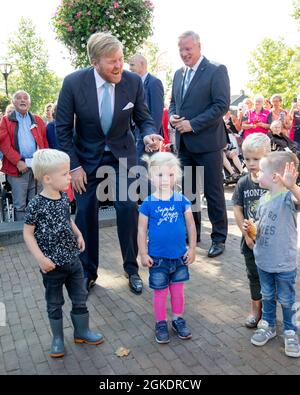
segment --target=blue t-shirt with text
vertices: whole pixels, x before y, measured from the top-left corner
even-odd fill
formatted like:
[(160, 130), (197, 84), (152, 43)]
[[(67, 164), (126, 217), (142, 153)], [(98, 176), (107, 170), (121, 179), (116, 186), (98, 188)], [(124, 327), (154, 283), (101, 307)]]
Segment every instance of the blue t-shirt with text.
[(148, 253), (150, 256), (174, 259), (178, 258), (184, 255), (186, 251), (186, 225), (184, 213), (191, 205), (190, 201), (183, 195), (175, 192), (169, 200), (161, 200), (152, 195), (147, 197), (142, 204), (139, 211), (144, 215), (148, 217)]

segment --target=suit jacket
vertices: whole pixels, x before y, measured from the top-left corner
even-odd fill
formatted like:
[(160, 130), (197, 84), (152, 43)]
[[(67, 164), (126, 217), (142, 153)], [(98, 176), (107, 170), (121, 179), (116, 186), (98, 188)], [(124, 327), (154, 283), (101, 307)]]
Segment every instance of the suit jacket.
[(144, 86), (146, 102), (149, 108), (150, 113), (154, 121), (156, 128), (156, 133), (163, 135), (162, 134), (162, 120), (164, 105), (164, 89), (161, 80), (152, 75), (149, 72), (144, 82)]
[(197, 69), (183, 99), (182, 98), (182, 89), (184, 74), (184, 69), (182, 68), (176, 71), (173, 82), (171, 103), (169, 109), (169, 116), (176, 114), (189, 120), (194, 131), (182, 134), (176, 131), (176, 145), (178, 151), (180, 146), (180, 140), (182, 137), (189, 152), (196, 153), (213, 152), (224, 148), (226, 144), (226, 135), (223, 117), (229, 109), (230, 101), (230, 84), (226, 66), (210, 62), (205, 56)]
[[(56, 133), (59, 148), (71, 157), (71, 169), (82, 166), (89, 175), (99, 167), (106, 144), (116, 158), (127, 158), (128, 169), (136, 164), (136, 150), (134, 137), (130, 129), (130, 115), (141, 130), (142, 138), (155, 132), (155, 126), (145, 103), (143, 85), (140, 77), (133, 73), (124, 70), (120, 83), (115, 85), (115, 98), (113, 119), (111, 127), (106, 136), (103, 132), (100, 120), (96, 84), (94, 74), (94, 69), (90, 67), (70, 74), (64, 80), (58, 101), (56, 119)], [(128, 103), (132, 103), (133, 107), (125, 109)]]

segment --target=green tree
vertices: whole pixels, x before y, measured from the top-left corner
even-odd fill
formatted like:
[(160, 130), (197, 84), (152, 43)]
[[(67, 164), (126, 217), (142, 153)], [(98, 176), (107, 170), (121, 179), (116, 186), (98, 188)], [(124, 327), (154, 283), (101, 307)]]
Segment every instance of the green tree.
[(86, 44), (91, 34), (97, 32), (108, 31), (117, 37), (123, 43), (125, 57), (128, 58), (136, 52), (136, 51), (152, 33), (152, 21), (153, 5), (150, 0), (121, 0), (117, 1), (109, 0), (62, 0), (52, 20), (54, 28), (58, 38), (68, 49), (70, 53), (72, 64), (77, 67), (84, 67), (90, 64), (89, 62), (86, 50)]
[(12, 93), (18, 90), (25, 90), (31, 95), (31, 111), (42, 115), (45, 103), (56, 101), (60, 87), (60, 80), (56, 74), (48, 70), (48, 54), (44, 46), (44, 41), (36, 34), (36, 28), (31, 19), (20, 18), (18, 29), (8, 40), (8, 57), (13, 64), (13, 72), (10, 77), (9, 91)]
[(297, 48), (292, 48), (287, 46), (282, 37), (277, 40), (273, 40), (269, 38), (264, 38), (256, 49), (252, 52), (250, 61), (248, 62), (249, 68), (249, 72), (252, 77), (248, 85), (253, 94), (261, 93), (266, 97), (271, 97), (273, 93), (280, 93), (283, 97), (285, 107), (290, 107), (292, 100), (298, 92), (300, 84), (300, 71), (299, 52)]
[(148, 71), (153, 74), (155, 75), (157, 70), (157, 58), (159, 50), (159, 48), (157, 44), (152, 41), (153, 40), (148, 39), (143, 45), (140, 51), (141, 54), (147, 59), (148, 67)]
[(174, 76), (174, 73), (171, 67), (169, 67), (166, 76), (166, 83), (165, 92), (171, 95), (172, 89), (173, 80)]
[(292, 15), (295, 19), (297, 23), (298, 27), (298, 30), (300, 30), (300, 0), (293, 0), (294, 12), (293, 11)]
[(11, 102), (9, 98), (6, 97), (8, 96), (4, 95), (6, 94), (0, 93), (0, 110), (3, 114), (4, 113), (7, 106)]

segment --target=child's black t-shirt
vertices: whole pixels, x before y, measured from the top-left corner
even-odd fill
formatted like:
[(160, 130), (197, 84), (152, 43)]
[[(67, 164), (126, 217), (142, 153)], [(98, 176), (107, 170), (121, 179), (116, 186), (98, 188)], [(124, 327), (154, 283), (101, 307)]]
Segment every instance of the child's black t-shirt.
[[(250, 173), (240, 178), (236, 186), (232, 197), (232, 201), (234, 205), (242, 206), (243, 210), (243, 214), (245, 219), (252, 219), (254, 222), (256, 219), (256, 214), (259, 202), (260, 197), (267, 191), (260, 187), (259, 184), (252, 181)], [(245, 255), (249, 254), (250, 250), (252, 254), (252, 252), (244, 241), (244, 238), (242, 238), (241, 247), (241, 252)]]
[(29, 225), (35, 225), (34, 235), (38, 245), (44, 255), (53, 261), (58, 266), (70, 263), (80, 252), (78, 247), (76, 238), (71, 227), (70, 216), (70, 206), (68, 197), (66, 193), (61, 193), (61, 198), (57, 200), (50, 199), (38, 194), (32, 199), (30, 201), (27, 207), (24, 222)]

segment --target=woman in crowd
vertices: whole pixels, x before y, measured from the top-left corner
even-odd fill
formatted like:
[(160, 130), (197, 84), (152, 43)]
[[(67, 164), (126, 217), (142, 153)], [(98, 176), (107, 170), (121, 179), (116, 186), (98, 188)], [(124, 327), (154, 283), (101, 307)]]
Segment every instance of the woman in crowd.
[(282, 133), (286, 136), (288, 136), (288, 132), (290, 127), (290, 117), (288, 113), (289, 112), (282, 108), (282, 96), (279, 94), (273, 94), (271, 98), (272, 108), (268, 117), (267, 121), (269, 125), (271, 125), (273, 121), (277, 120), (281, 121), (282, 125)]
[(243, 138), (244, 139), (249, 135), (253, 133), (257, 133), (259, 132), (264, 133), (268, 133), (269, 125), (267, 121), (270, 111), (263, 107), (264, 99), (262, 95), (258, 95), (254, 97), (254, 101), (255, 109), (248, 111), (248, 119), (242, 123), (242, 128), (244, 129)]

